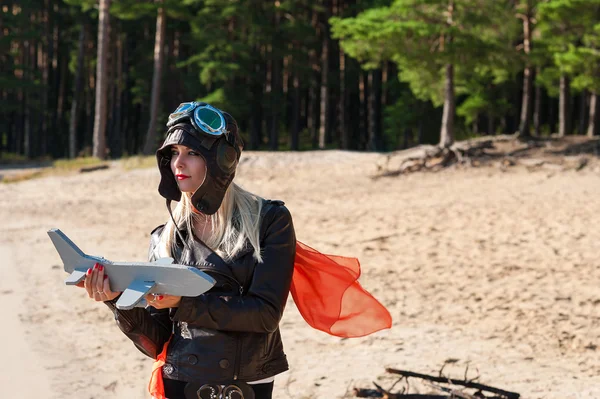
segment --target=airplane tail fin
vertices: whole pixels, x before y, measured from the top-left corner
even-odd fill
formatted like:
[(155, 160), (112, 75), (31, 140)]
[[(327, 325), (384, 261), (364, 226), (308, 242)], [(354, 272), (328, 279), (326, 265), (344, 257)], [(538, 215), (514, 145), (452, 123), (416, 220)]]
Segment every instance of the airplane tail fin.
[(62, 260), (66, 268), (73, 269), (86, 257), (85, 253), (78, 248), (63, 232), (58, 229), (54, 228), (47, 231)]

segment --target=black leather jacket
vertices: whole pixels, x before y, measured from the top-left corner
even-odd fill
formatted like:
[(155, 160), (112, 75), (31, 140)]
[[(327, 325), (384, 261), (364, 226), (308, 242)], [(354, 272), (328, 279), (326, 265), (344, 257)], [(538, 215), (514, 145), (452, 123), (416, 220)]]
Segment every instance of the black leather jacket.
[[(190, 382), (226, 383), (233, 380), (254, 381), (273, 376), (288, 369), (278, 325), (286, 303), (292, 279), (296, 240), (291, 215), (281, 201), (266, 200), (262, 209), (260, 228), (262, 263), (256, 263), (250, 245), (228, 263), (198, 240), (192, 240), (191, 250), (183, 248), (179, 256), (175, 256), (177, 263), (194, 266), (206, 272), (216, 279), (217, 283), (210, 291), (197, 297), (183, 297), (178, 308), (159, 310), (152, 307), (134, 309), (125, 311), (116, 309), (113, 302), (106, 302), (112, 310), (119, 327), (143, 353), (155, 359), (172, 334), (163, 371), (164, 378)], [(159, 226), (151, 233), (150, 260), (155, 260), (155, 248), (163, 226)]]

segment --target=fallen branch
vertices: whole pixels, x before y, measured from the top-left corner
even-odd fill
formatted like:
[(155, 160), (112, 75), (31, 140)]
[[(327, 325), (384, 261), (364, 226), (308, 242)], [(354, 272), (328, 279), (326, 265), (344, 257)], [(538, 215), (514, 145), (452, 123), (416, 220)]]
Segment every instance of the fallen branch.
[(405, 377), (413, 377), (435, 382), (444, 383), (462, 386), (501, 395), (509, 399), (519, 399), (521, 394), (512, 392), (470, 381), (457, 380), (443, 377), (437, 377), (413, 372), (389, 368), (386, 368), (386, 372), (401, 375)]
[(356, 397), (367, 398), (373, 398), (396, 399), (448, 399), (448, 396), (444, 395), (413, 394), (392, 394), (395, 396), (390, 396), (386, 397), (376, 389), (364, 389), (354, 388), (354, 393)]
[(79, 172), (82, 173), (90, 172), (99, 170), (108, 169), (110, 165), (104, 164), (103, 165), (99, 165), (87, 167), (83, 167), (79, 169)]
[(448, 167), (455, 164), (467, 164), (470, 166), (474, 166), (473, 158), (479, 158), (488, 156), (485, 150), (494, 148), (494, 141), (489, 139), (483, 140), (470, 140), (456, 143), (450, 147), (445, 148), (429, 145), (423, 145), (413, 149), (400, 151), (386, 156), (384, 160), (377, 167), (378, 174), (373, 177), (375, 179), (382, 177), (392, 177), (402, 174), (424, 170), (437, 171)]

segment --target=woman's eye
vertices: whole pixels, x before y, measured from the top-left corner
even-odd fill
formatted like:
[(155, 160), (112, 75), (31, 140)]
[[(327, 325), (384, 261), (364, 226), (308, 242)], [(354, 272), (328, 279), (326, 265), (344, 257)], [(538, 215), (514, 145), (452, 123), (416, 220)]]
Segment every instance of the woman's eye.
[(187, 154), (194, 156), (200, 155), (198, 153), (194, 151), (191, 151)]
[(171, 155), (178, 155), (178, 151), (174, 150), (171, 150)]

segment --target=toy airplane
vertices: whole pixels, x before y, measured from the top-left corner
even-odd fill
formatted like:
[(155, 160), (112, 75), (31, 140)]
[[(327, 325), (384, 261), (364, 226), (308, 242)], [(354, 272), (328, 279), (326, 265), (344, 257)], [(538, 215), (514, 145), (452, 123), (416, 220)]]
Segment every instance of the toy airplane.
[(81, 251), (67, 236), (58, 229), (54, 228), (47, 231), (63, 262), (65, 271), (71, 273), (64, 282), (68, 285), (75, 285), (84, 280), (88, 269), (93, 267), (96, 262), (103, 265), (110, 280), (111, 291), (123, 292), (116, 304), (117, 309), (128, 309), (145, 306), (144, 296), (150, 293), (156, 293), (180, 296), (198, 296), (213, 287), (216, 281), (207, 274), (193, 267), (175, 264), (173, 258), (162, 258), (152, 262), (113, 262), (101, 257), (90, 256)]

